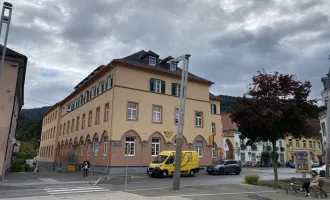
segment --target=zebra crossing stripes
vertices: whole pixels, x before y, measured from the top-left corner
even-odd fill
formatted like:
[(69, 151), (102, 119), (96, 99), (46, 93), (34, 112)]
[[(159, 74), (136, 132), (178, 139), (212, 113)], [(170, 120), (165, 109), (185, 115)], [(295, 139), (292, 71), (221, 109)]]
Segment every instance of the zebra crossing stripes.
[(102, 192), (111, 191), (108, 189), (106, 189), (102, 187), (96, 186), (92, 186), (90, 187), (75, 187), (57, 188), (45, 188), (44, 190), (51, 195), (71, 194), (84, 193)]

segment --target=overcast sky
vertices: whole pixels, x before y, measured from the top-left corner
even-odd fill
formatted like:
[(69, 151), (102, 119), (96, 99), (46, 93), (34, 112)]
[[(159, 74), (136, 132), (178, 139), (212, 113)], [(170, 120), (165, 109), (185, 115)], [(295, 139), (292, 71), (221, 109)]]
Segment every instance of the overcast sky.
[(115, 58), (121, 58), (132, 53), (142, 50), (151, 50), (159, 54), (162, 59), (170, 55), (174, 57), (187, 53), (191, 54), (190, 71), (195, 74), (215, 82), (211, 89), (212, 93), (239, 96), (247, 91), (247, 85), (257, 70), (264, 68), (269, 71), (277, 70), (281, 73), (293, 73), (301, 80), (310, 80), (313, 86), (311, 96), (319, 99), (322, 88), (320, 80), (328, 71), (330, 47), (329, 16), (330, 0), (188, 0), (11, 0), (13, 7), (12, 21), (8, 43), (9, 47), (29, 57), (25, 88), (25, 108), (40, 107), (55, 103), (61, 100), (73, 91), (73, 87), (97, 67), (102, 64), (106, 64)]

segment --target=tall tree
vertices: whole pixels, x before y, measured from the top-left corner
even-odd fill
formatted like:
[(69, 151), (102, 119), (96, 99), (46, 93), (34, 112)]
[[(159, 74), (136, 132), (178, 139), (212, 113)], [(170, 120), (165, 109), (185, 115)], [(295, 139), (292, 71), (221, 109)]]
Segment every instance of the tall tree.
[[(231, 115), (232, 121), (236, 123), (243, 137), (248, 138), (253, 141), (270, 141), (272, 144), (272, 155), (276, 155), (276, 140), (283, 139), (289, 134), (296, 138), (303, 136), (309, 137), (313, 134), (308, 120), (317, 117), (319, 110), (314, 101), (307, 100), (310, 93), (311, 84), (308, 81), (304, 82), (298, 81), (294, 75), (284, 75), (277, 72), (269, 73), (262, 69), (257, 75), (253, 76), (249, 89), (242, 99), (238, 99), (235, 107)], [(274, 169), (274, 175), (275, 181), (277, 184), (278, 178), (276, 156), (271, 156)]]

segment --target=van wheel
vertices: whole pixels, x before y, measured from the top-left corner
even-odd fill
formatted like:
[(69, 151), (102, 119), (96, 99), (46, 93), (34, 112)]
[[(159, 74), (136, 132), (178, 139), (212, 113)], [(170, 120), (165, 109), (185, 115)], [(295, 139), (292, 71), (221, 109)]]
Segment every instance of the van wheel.
[(195, 171), (194, 170), (190, 170), (189, 176), (192, 177), (196, 176), (195, 175)]
[(168, 171), (162, 171), (162, 178), (167, 178), (168, 176)]

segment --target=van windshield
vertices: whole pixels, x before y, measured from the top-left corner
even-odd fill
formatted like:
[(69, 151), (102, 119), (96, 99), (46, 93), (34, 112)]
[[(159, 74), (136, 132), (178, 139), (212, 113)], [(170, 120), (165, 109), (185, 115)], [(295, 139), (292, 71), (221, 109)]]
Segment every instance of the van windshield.
[(165, 161), (168, 156), (162, 155), (158, 155), (154, 161), (151, 163), (158, 163), (156, 164), (163, 163)]

